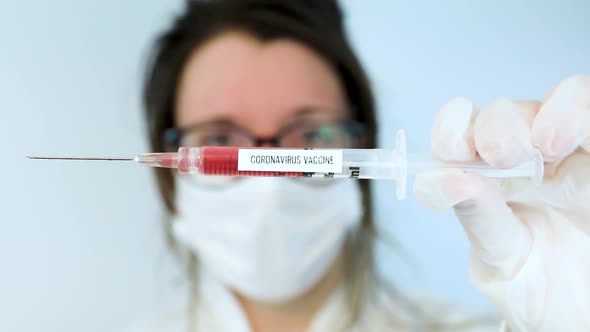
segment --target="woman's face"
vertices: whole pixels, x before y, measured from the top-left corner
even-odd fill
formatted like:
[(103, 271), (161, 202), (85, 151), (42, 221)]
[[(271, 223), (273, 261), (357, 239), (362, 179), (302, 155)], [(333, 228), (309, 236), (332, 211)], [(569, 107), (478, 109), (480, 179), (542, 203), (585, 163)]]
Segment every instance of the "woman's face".
[(227, 32), (214, 38), (192, 54), (181, 76), (176, 102), (175, 127), (184, 128), (205, 123), (227, 123), (244, 129), (256, 137), (263, 138), (273, 137), (292, 123), (304, 121), (308, 118), (332, 120), (341, 119), (346, 116), (346, 104), (343, 88), (337, 76), (325, 61), (308, 48), (294, 41), (284, 39), (267, 42), (263, 42), (245, 33)]

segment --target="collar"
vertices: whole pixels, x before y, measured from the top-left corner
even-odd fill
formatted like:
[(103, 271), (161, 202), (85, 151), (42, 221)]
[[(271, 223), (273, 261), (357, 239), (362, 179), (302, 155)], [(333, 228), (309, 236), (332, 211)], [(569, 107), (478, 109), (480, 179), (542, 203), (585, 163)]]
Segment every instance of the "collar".
[[(212, 331), (251, 332), (247, 318), (239, 303), (233, 294), (213, 276), (209, 273), (201, 265), (201, 271), (199, 280), (200, 302), (198, 309), (197, 319), (198, 331)], [(308, 332), (321, 332), (334, 330), (334, 326), (343, 326), (346, 309), (346, 299), (345, 288), (341, 283), (329, 297), (312, 321)]]

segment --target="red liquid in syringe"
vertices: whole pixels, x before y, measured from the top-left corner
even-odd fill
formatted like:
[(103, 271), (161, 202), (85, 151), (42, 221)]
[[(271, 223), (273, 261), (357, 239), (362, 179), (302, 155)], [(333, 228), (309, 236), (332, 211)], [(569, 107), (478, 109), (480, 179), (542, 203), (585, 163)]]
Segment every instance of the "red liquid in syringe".
[(177, 167), (179, 173), (195, 173), (206, 175), (241, 176), (260, 176), (271, 177), (275, 176), (288, 177), (300, 177), (305, 176), (305, 172), (257, 171), (240, 171), (238, 168), (238, 156), (240, 148), (236, 147), (201, 147), (198, 156), (190, 157), (190, 152), (191, 148), (180, 148), (178, 154), (178, 162)]

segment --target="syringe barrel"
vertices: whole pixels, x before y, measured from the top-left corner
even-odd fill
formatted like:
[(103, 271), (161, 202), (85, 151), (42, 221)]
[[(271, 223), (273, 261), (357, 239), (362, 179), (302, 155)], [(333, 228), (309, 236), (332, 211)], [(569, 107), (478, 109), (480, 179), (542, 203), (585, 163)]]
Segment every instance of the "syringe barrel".
[[(202, 148), (180, 147), (178, 154), (178, 172), (182, 174), (191, 174), (196, 173), (210, 175), (264, 175), (262, 171), (238, 171), (238, 158), (240, 148), (232, 147), (200, 147)], [(369, 178), (396, 179), (400, 176), (396, 166), (399, 162), (392, 150), (386, 149), (342, 149), (343, 161), (340, 173), (347, 173), (358, 169), (362, 169), (362, 173), (350, 176), (356, 178)], [(324, 149), (317, 149), (314, 151), (321, 151)], [(299, 174), (303, 172), (291, 172)]]
[(177, 163), (178, 173), (183, 174), (219, 175), (227, 176), (308, 177), (373, 179), (387, 179), (396, 181), (397, 199), (405, 199), (407, 178), (407, 165), (405, 145), (405, 135), (403, 131), (398, 131), (397, 142), (395, 149), (292, 149), (293, 153), (284, 148), (278, 149), (267, 149), (285, 152), (289, 154), (298, 154), (294, 151), (304, 152), (304, 154), (341, 156), (341, 160), (329, 170), (303, 169), (299, 166), (273, 169), (257, 168), (240, 168), (240, 150), (250, 148), (228, 147), (181, 147), (177, 154)]

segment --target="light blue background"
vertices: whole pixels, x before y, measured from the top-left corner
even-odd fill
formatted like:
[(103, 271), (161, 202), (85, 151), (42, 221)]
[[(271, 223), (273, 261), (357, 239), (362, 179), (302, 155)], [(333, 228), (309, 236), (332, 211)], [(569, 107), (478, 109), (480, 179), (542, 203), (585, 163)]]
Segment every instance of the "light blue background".
[[(168, 23), (183, 1), (28, 1), (0, 2), (0, 129), (3, 163), (0, 174), (0, 331), (110, 331), (122, 326), (136, 315), (167, 299), (173, 270), (165, 257), (159, 223), (161, 210), (149, 170), (132, 165), (25, 161), (25, 154), (129, 156), (146, 150), (139, 101), (140, 81), (146, 52), (154, 35)], [(499, 97), (541, 99), (553, 84), (573, 73), (590, 73), (590, 2), (585, 0), (543, 1), (360, 1), (344, 0), (352, 40), (372, 78), (379, 98), (382, 147), (392, 147), (394, 129), (405, 128), (408, 132), (410, 150), (428, 152), (430, 124), (438, 108), (453, 96), (468, 96), (481, 106)], [(391, 183), (379, 183), (377, 190), (377, 217), (383, 229), (401, 243), (406, 253), (405, 263), (395, 252), (380, 250), (383, 271), (401, 286), (432, 293), (479, 312), (493, 309), (468, 282), (467, 267), (468, 247), (459, 226), (450, 213), (434, 215), (419, 207), (412, 197), (403, 203), (395, 201)]]

